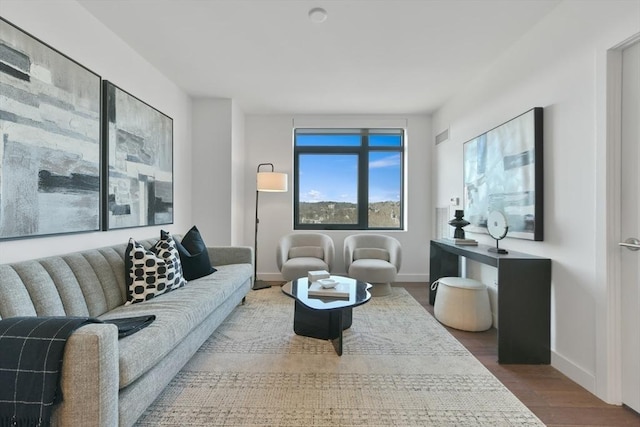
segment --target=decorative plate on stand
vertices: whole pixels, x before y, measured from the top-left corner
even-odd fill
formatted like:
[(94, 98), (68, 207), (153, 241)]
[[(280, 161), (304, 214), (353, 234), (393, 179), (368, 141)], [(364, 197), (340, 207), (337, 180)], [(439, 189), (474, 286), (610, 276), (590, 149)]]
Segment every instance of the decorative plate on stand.
[(496, 241), (496, 248), (491, 247), (487, 251), (502, 254), (506, 254), (509, 252), (504, 249), (499, 248), (499, 241), (503, 239), (506, 235), (508, 231), (508, 226), (507, 219), (503, 212), (495, 210), (489, 213), (487, 221), (487, 228), (488, 232)]

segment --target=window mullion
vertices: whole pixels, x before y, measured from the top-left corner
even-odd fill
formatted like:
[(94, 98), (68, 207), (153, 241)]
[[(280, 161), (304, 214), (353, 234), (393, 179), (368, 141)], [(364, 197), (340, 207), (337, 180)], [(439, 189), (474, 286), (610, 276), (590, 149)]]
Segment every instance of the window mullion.
[(299, 205), (300, 201), (299, 194), (299, 185), (300, 187), (299, 178), (300, 173), (299, 162), (300, 164), (299, 158), (300, 154), (299, 150), (294, 148), (294, 179), (293, 206), (294, 210), (293, 214), (294, 224), (294, 229), (297, 229), (300, 225), (300, 210)]
[(368, 229), (368, 205), (369, 193), (368, 189), (369, 183), (369, 169), (368, 162), (369, 164), (368, 143), (368, 130), (364, 129), (362, 131), (362, 143), (360, 147), (359, 158), (359, 171), (358, 175), (359, 179), (358, 186), (358, 223), (362, 229)]

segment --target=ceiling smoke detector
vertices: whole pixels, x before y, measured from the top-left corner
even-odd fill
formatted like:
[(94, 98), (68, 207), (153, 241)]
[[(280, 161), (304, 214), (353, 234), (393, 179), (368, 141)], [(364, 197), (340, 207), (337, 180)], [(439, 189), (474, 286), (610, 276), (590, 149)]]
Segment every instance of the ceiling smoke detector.
[(310, 21), (317, 24), (322, 23), (326, 20), (328, 15), (325, 9), (318, 7), (309, 10), (308, 16), (309, 16)]

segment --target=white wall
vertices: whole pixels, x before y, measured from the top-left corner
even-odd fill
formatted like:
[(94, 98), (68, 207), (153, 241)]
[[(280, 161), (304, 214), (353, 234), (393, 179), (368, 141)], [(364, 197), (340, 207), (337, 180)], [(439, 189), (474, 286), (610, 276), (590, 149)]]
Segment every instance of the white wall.
[[(640, 31), (640, 1), (564, 1), (530, 32), (517, 42), (486, 71), (478, 74), (477, 79), (459, 90), (458, 94), (433, 116), (433, 130), (437, 133), (450, 126), (450, 140), (433, 148), (433, 203), (437, 206), (446, 205), (452, 194), (462, 194), (462, 148), (464, 142), (535, 106), (544, 107), (544, 174), (545, 186), (544, 209), (545, 235), (544, 243), (507, 238), (501, 247), (552, 258), (552, 364), (584, 387), (608, 400), (600, 385), (612, 380), (603, 369), (598, 369), (598, 360), (607, 347), (607, 338), (596, 332), (598, 297), (605, 294), (606, 283), (596, 280), (598, 266), (601, 261), (596, 255), (596, 230), (607, 225), (595, 212), (603, 201), (596, 199), (596, 191), (604, 177), (596, 176), (596, 150), (607, 141), (598, 138), (597, 119), (598, 102), (597, 87), (603, 77), (597, 74), (596, 58), (604, 56), (605, 51)], [(482, 242), (491, 243), (487, 235), (471, 235)]]
[(110, 81), (173, 118), (174, 137), (174, 224), (164, 227), (148, 227), (106, 232), (97, 232), (0, 242), (0, 263), (5, 263), (126, 242), (130, 236), (139, 239), (158, 236), (161, 228), (177, 233), (184, 233), (191, 222), (191, 103), (189, 97), (160, 73), (77, 3), (67, 1), (61, 2), (42, 0), (23, 1), (2, 0), (1, 13), (4, 18), (85, 66)]
[(198, 98), (193, 100), (193, 220), (209, 246), (241, 244), (244, 218), (244, 114), (233, 100), (226, 98)]
[[(273, 163), (276, 171), (289, 173), (289, 193), (261, 193), (259, 201), (258, 277), (265, 280), (282, 280), (275, 259), (275, 252), (279, 239), (284, 235), (293, 232), (293, 119), (310, 120), (349, 120), (355, 122), (368, 122), (391, 119), (407, 119), (406, 176), (407, 195), (405, 208), (407, 212), (406, 225), (407, 231), (384, 232), (400, 240), (403, 247), (403, 261), (398, 281), (426, 281), (428, 273), (428, 246), (431, 230), (432, 214), (429, 202), (430, 196), (429, 180), (431, 132), (430, 118), (426, 116), (411, 115), (407, 116), (300, 116), (278, 115), (246, 115), (245, 122), (246, 165), (245, 170), (245, 244), (254, 245), (256, 168), (259, 163)], [(355, 232), (341, 231), (323, 231), (333, 238), (336, 251), (335, 273), (345, 273), (342, 252), (344, 238)]]
[(232, 143), (232, 103), (231, 99), (198, 98), (193, 101), (193, 179), (192, 196), (194, 204), (193, 219), (207, 244), (224, 245), (230, 244), (231, 238), (231, 199), (232, 189), (230, 184), (232, 169), (231, 161)]
[(231, 185), (232, 189), (231, 212), (231, 245), (240, 245), (245, 244), (244, 240), (244, 232), (245, 210), (249, 208), (245, 203), (245, 118), (244, 113), (234, 100), (232, 107), (232, 156), (231, 160), (232, 166)]

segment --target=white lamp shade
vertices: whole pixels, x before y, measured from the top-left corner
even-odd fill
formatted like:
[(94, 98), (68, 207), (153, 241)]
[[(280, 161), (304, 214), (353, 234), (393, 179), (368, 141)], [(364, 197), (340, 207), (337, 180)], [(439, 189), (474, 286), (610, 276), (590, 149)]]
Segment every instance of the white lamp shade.
[(288, 177), (286, 173), (266, 172), (257, 172), (257, 190), (265, 192), (284, 192), (288, 191)]

